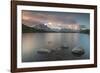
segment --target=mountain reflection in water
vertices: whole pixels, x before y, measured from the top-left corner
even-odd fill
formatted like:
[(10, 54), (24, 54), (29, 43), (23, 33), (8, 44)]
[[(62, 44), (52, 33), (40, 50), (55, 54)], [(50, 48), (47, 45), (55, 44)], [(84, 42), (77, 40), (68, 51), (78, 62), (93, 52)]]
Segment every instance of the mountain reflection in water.
[[(49, 61), (64, 60), (76, 60), (85, 59), (89, 59), (90, 53), (90, 38), (88, 34), (72, 33), (23, 33), (22, 36), (22, 62), (29, 62), (44, 61)], [(72, 49), (78, 46), (82, 46), (80, 47), (84, 48), (85, 53), (81, 56), (76, 56), (73, 54), (72, 53)]]

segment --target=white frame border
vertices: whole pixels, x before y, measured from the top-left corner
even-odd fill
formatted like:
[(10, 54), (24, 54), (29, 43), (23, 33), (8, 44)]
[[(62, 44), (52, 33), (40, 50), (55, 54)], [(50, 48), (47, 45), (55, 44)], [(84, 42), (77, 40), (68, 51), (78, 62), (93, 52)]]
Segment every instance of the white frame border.
[[(54, 7), (50, 7), (40, 6), (42, 7), (38, 6), (28, 6), (18, 5), (17, 8), (17, 68), (24, 68), (37, 67), (41, 67), (54, 66), (69, 65), (79, 65), (90, 64), (94, 64), (94, 10), (92, 9), (83, 9), (79, 8), (81, 9), (77, 8), (79, 9), (75, 8), (66, 8)], [(77, 60), (71, 61), (73, 60), (67, 61), (58, 61), (44, 62), (31, 62), (27, 63), (26, 61), (26, 63), (22, 63), (21, 60), (22, 56), (21, 55), (21, 38), (22, 34), (21, 31), (22, 29), (21, 24), (22, 26), (21, 22), (22, 24), (21, 17), (21, 10), (32, 10), (36, 11), (34, 10), (39, 11), (50, 11), (65, 12), (73, 12), (86, 13), (90, 13), (90, 22), (91, 20), (90, 25), (90, 40), (91, 38), (90, 43), (90, 49), (91, 47), (90, 52), (90, 59), (88, 60)]]

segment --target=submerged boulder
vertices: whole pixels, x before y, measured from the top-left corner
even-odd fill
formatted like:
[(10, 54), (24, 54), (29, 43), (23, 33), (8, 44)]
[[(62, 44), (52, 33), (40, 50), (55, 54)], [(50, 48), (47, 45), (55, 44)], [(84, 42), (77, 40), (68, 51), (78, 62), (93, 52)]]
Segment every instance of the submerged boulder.
[(62, 49), (68, 49), (69, 47), (65, 45), (61, 46)]
[(76, 47), (72, 49), (72, 54), (75, 56), (82, 56), (85, 52), (85, 50), (81, 47)]

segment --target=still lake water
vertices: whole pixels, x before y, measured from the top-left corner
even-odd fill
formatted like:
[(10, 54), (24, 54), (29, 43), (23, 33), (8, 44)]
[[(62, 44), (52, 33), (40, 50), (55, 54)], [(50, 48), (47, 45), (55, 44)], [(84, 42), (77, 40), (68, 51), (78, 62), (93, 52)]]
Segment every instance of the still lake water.
[[(89, 59), (90, 55), (90, 38), (88, 34), (74, 33), (23, 33), (22, 36), (22, 62), (29, 62), (44, 61), (49, 61), (64, 60), (76, 60), (85, 59)], [(78, 56), (78, 57), (72, 54), (72, 49), (78, 46), (80, 46), (84, 49), (85, 53), (81, 56)], [(63, 45), (69, 47), (66, 49), (61, 49), (61, 48)]]

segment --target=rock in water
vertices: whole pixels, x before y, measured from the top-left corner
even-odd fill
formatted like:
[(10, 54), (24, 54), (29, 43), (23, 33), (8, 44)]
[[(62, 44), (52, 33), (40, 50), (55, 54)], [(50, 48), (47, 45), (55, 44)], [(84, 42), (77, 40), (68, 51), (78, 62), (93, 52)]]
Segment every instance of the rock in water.
[(80, 47), (77, 47), (72, 49), (72, 54), (75, 56), (81, 56), (85, 53), (84, 49)]

